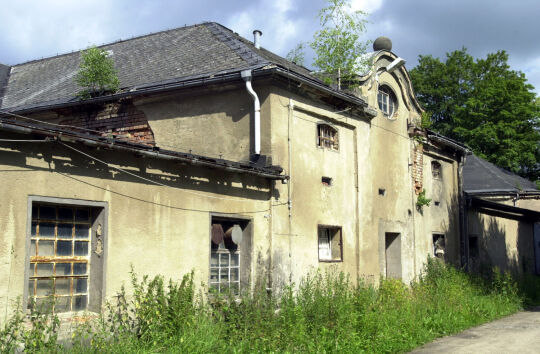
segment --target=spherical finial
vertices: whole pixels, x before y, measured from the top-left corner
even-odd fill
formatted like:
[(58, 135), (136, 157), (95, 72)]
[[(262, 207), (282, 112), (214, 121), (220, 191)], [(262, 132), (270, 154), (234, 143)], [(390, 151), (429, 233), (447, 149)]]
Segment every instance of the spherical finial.
[(373, 43), (373, 50), (375, 51), (384, 50), (391, 51), (392, 47), (392, 43), (390, 39), (388, 37), (380, 36), (382, 37), (378, 37)]

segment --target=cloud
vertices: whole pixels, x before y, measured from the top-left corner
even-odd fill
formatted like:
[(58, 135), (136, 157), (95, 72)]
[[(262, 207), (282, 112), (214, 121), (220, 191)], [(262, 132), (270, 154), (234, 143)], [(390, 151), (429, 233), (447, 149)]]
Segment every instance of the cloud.
[(303, 31), (306, 26), (306, 22), (305, 18), (293, 16), (292, 14), (297, 11), (298, 4), (295, 6), (291, 0), (278, 0), (274, 1), (260, 1), (238, 12), (231, 14), (225, 21), (226, 26), (234, 30), (247, 39), (251, 39), (253, 30), (258, 29), (264, 33), (261, 39), (262, 46), (275, 52), (281, 53), (293, 47), (303, 35)]
[(355, 11), (359, 11), (358, 10), (369, 13), (372, 13), (378, 10), (382, 7), (383, 1), (384, 0), (351, 0), (351, 9)]

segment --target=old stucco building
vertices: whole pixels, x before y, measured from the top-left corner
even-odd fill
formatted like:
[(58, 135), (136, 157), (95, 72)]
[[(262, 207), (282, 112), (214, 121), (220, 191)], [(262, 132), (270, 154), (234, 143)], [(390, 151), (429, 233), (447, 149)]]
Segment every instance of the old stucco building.
[[(303, 67), (295, 65), (213, 22), (143, 36), (102, 46), (114, 61), (122, 85), (119, 92), (82, 101), (76, 97), (78, 89), (73, 80), (81, 54), (77, 52), (0, 68), (0, 173), (2, 180), (0, 219), (0, 308), (11, 309), (13, 299), (22, 298), (24, 305), (54, 294), (57, 312), (86, 310), (96, 311), (128, 281), (131, 266), (139, 274), (160, 274), (175, 280), (194, 269), (197, 280), (218, 291), (248, 289), (258, 280), (275, 290), (290, 282), (298, 282), (310, 269), (334, 267), (355, 279), (362, 277), (375, 282), (382, 275), (410, 281), (419, 274), (428, 256), (436, 255), (454, 263), (460, 263), (460, 164), (466, 149), (456, 142), (420, 128), (421, 111), (402, 60), (392, 53), (388, 43), (377, 41), (366, 74), (358, 77), (360, 85), (354, 91), (339, 91), (322, 83)], [(418, 205), (418, 195), (423, 191), (431, 205)]]

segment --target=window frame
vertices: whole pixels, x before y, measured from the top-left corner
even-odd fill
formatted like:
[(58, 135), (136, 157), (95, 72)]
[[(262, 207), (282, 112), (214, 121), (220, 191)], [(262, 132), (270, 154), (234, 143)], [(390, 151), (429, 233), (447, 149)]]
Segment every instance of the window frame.
[[(377, 93), (377, 105), (379, 109), (383, 114), (387, 118), (391, 120), (395, 120), (395, 116), (397, 115), (398, 107), (399, 107), (398, 103), (397, 96), (391, 88), (387, 85), (383, 85), (385, 84), (379, 86)], [(382, 108), (381, 105), (381, 95), (385, 100), (385, 102), (382, 102)], [(387, 110), (382, 109), (386, 104)], [(392, 109), (390, 112), (390, 107)]]
[[(316, 146), (321, 149), (326, 150), (337, 152), (341, 151), (340, 150), (339, 135), (339, 129), (333, 125), (326, 122), (320, 122), (316, 124)], [(321, 128), (327, 128), (331, 132), (335, 133), (334, 138), (321, 136)], [(329, 141), (330, 146), (326, 146), (325, 141)]]
[[(66, 198), (36, 196), (29, 196), (27, 202), (27, 216), (24, 271), (23, 296), (22, 304), (24, 311), (29, 311), (28, 307), (30, 271), (31, 256), (32, 226), (33, 221), (32, 214), (32, 209), (34, 205), (50, 205), (56, 207), (98, 209), (98, 215), (93, 220), (90, 216), (88, 224), (99, 223), (101, 226), (101, 252), (98, 256), (95, 249), (96, 233), (90, 225), (91, 232), (88, 239), (87, 290), (88, 295), (86, 309), (78, 311), (73, 311), (59, 312), (59, 314), (67, 314), (81, 312), (92, 312), (99, 313), (102, 305), (105, 299), (107, 248), (108, 220), (108, 203)], [(93, 259), (97, 269), (93, 269), (91, 265)], [(98, 267), (96, 257), (100, 258)], [(95, 289), (97, 283), (100, 289)]]
[[(341, 226), (334, 225), (330, 225), (319, 224), (317, 227), (317, 247), (318, 261), (322, 263), (336, 263), (343, 262), (343, 230)], [(333, 233), (335, 234), (329, 240), (328, 247), (330, 254), (330, 258), (321, 258), (321, 242), (320, 244), (321, 237), (321, 233), (323, 230), (328, 231), (333, 230), (338, 232), (339, 236), (339, 253), (336, 258), (332, 253), (332, 243), (333, 239), (337, 233)]]
[[(238, 292), (235, 296), (239, 295), (247, 289), (250, 289), (251, 285), (250, 280), (251, 276), (253, 225), (253, 219), (248, 216), (234, 214), (214, 213), (210, 213), (209, 224), (209, 242), (208, 265), (208, 291), (211, 296), (226, 293), (221, 291), (220, 278), (220, 274), (218, 270), (218, 286), (217, 290), (210, 285), (217, 283), (212, 281), (212, 268), (216, 268), (212, 264), (212, 256), (213, 252), (212, 245), (212, 225), (215, 223), (226, 223), (239, 224), (242, 229), (242, 240), (234, 252), (225, 252), (226, 249), (220, 249), (218, 244), (217, 254), (219, 262), (221, 262), (221, 255), (228, 254), (230, 263), (233, 253), (238, 255), (238, 264), (237, 266), (239, 279), (238, 284)], [(229, 272), (228, 282), (230, 285), (230, 274)], [(231, 267), (229, 263), (228, 269), (230, 273)], [(218, 262), (218, 267), (221, 265)]]

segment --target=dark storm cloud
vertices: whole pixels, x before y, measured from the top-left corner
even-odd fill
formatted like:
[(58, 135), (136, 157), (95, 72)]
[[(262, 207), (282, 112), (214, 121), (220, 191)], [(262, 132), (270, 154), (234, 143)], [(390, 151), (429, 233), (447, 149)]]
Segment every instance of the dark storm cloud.
[(444, 59), (447, 52), (466, 47), (472, 56), (481, 57), (499, 50), (505, 50), (509, 53), (511, 68), (525, 72), (529, 80), (535, 87), (540, 88), (539, 62), (540, 54), (540, 46), (538, 38), (540, 34), (540, 25), (537, 18), (540, 13), (540, 1), (535, 0), (507, 1), (489, 1), (485, 0), (465, 1), (431, 1), (423, 0), (391, 1), (387, 0), (382, 7), (373, 13), (369, 19), (373, 22), (368, 33), (374, 35), (385, 34), (393, 40), (394, 46), (393, 51), (407, 59), (409, 68), (416, 64), (418, 54), (429, 54)]
[[(105, 0), (80, 1), (66, 0), (14, 0), (3, 3), (0, 18), (3, 33), (0, 37), (0, 63), (14, 64), (29, 60), (75, 50), (171, 28), (208, 21), (215, 21), (223, 24), (251, 40), (253, 28), (263, 30), (262, 45), (283, 56), (299, 42), (309, 42), (319, 26), (316, 16), (319, 9), (326, 5), (324, 0), (263, 0), (253, 1), (231, 0), (226, 1), (208, 0), (155, 0), (151, 1)], [(540, 26), (536, 19), (540, 11), (540, 0), (523, 0), (514, 2), (498, 0), (441, 1), (431, 0), (351, 0), (355, 7), (371, 11), (366, 39), (374, 40), (379, 35), (389, 36), (394, 44), (393, 52), (407, 59), (409, 69), (416, 65), (418, 54), (430, 54), (442, 58), (449, 52), (465, 46), (474, 57), (483, 57), (488, 53), (501, 49), (508, 51), (512, 68), (525, 72), (530, 82), (540, 89), (540, 46), (537, 38), (540, 34)], [(311, 63), (312, 51), (307, 49), (307, 63)]]

